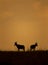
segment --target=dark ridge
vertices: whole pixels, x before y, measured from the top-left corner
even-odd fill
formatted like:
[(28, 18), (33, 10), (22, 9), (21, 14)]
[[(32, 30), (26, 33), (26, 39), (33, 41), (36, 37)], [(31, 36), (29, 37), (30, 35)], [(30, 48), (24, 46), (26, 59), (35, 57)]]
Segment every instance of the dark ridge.
[(23, 52), (11, 51), (0, 51), (0, 64), (4, 64), (8, 65), (6, 64), (17, 65), (28, 65), (26, 64), (31, 65), (41, 65), (45, 64), (48, 65), (48, 50), (44, 51), (39, 50), (41, 51), (29, 51)]

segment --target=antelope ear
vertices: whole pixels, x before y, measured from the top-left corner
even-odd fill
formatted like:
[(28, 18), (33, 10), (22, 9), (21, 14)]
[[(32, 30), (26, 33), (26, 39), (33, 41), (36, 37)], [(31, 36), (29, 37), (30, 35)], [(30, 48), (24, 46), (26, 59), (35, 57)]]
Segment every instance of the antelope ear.
[(17, 41), (14, 42), (17, 43)]

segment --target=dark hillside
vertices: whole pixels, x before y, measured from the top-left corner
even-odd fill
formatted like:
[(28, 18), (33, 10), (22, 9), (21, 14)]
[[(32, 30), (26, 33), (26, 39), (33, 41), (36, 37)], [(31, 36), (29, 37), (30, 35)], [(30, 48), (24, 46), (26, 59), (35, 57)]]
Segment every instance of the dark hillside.
[(42, 64), (48, 65), (48, 51), (38, 51), (26, 52), (20, 52), (8, 51), (9, 52), (5, 51), (0, 51), (0, 64), (4, 64), (3, 63), (7, 65), (7, 64), (18, 65), (28, 65), (26, 64), (31, 65), (44, 65)]

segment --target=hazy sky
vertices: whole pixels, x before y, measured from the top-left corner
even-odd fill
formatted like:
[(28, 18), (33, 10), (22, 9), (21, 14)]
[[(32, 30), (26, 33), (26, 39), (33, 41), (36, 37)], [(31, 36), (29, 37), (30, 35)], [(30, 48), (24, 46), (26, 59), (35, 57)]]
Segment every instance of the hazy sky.
[(17, 41), (21, 44), (24, 44), (26, 48), (26, 51), (28, 49), (30, 45), (36, 43), (34, 42), (38, 42), (38, 49), (48, 49), (48, 0), (0, 0), (0, 50), (16, 50), (18, 49), (14, 47), (14, 42)]

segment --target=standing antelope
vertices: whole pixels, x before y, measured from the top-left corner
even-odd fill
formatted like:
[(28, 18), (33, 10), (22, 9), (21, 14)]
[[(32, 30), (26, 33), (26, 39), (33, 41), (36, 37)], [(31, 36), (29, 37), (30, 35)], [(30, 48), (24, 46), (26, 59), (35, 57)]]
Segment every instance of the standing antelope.
[(19, 49), (23, 49), (25, 52), (25, 46), (23, 45), (17, 44), (17, 43), (16, 41), (14, 45), (18, 48), (18, 50), (19, 52)]
[(35, 50), (36, 46), (38, 46), (38, 44), (36, 42), (35, 44), (30, 46), (30, 51), (33, 50)]

